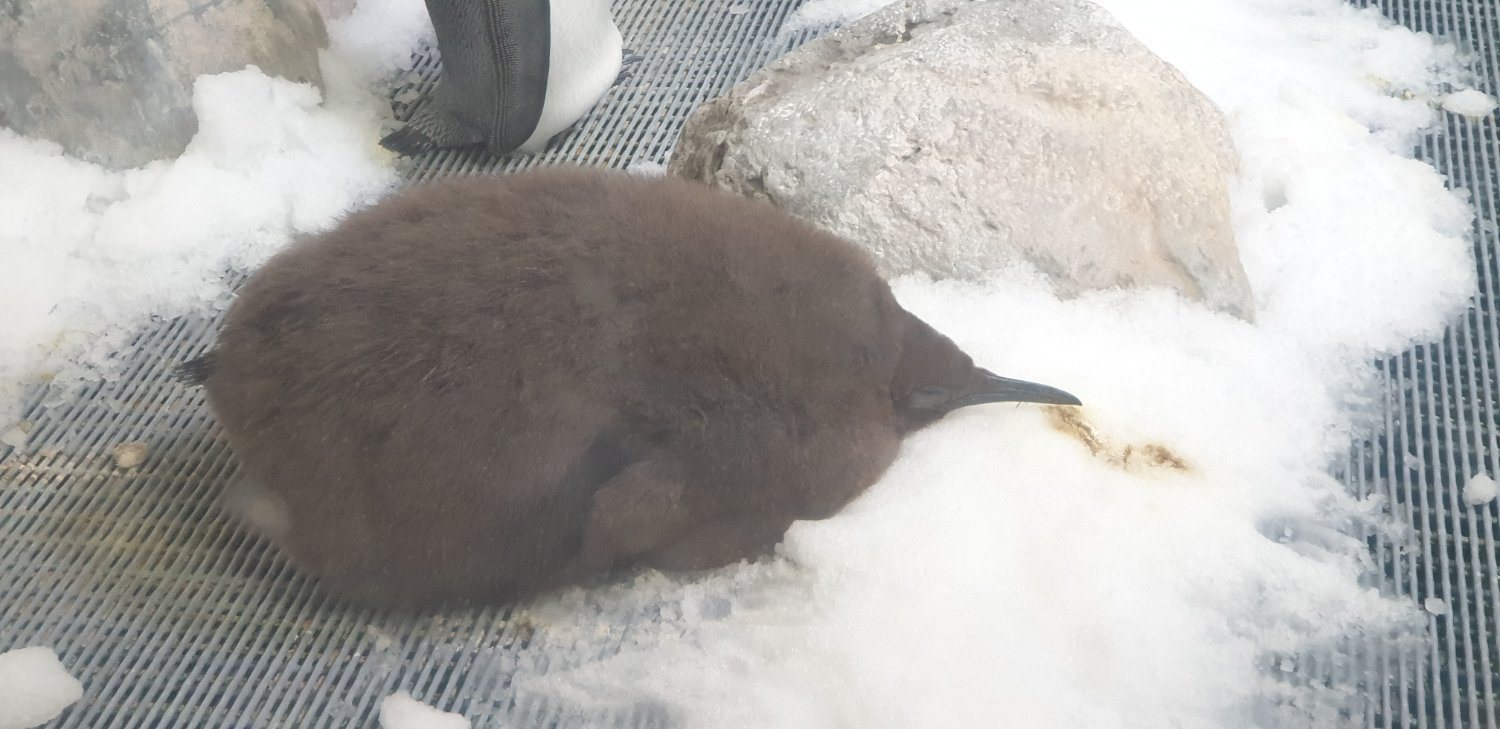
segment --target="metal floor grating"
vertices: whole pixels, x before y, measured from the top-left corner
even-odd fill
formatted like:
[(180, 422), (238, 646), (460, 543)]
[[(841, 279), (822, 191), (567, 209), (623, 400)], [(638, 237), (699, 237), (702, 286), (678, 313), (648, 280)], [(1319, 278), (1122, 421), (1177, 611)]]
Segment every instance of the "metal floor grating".
[[(513, 679), (595, 656), (550, 646), (507, 609), (405, 619), (331, 605), (260, 543), (240, 533), (221, 517), (212, 502), (236, 468), (197, 391), (174, 382), (171, 368), (209, 346), (215, 322), (191, 316), (157, 326), (134, 342), (124, 377), (47, 407), (48, 392), (36, 392), (25, 417), (34, 424), (24, 453), (0, 446), (0, 651), (32, 644), (52, 645), (86, 688), (86, 696), (48, 727), (372, 727), (380, 698), (398, 689), (471, 718), (477, 727), (670, 726), (668, 710), (647, 704), (584, 710), (519, 693)], [(1448, 116), (1446, 130), (1424, 142), (1419, 154), (1473, 193), (1480, 220), (1475, 241), (1482, 290), (1473, 308), (1440, 343), (1421, 346), (1384, 364), (1386, 434), (1354, 448), (1345, 479), (1359, 493), (1382, 493), (1414, 534), (1400, 546), (1371, 534), (1370, 547), (1386, 568), (1381, 587), (1391, 593), (1447, 599), (1449, 613), (1429, 618), (1436, 639), (1417, 654), (1351, 650), (1349, 661), (1308, 661), (1298, 669), (1305, 679), (1361, 686), (1370, 699), (1361, 706), (1366, 727), (1500, 727), (1500, 630), (1496, 506), (1470, 509), (1459, 502), (1459, 487), (1474, 472), (1495, 473), (1500, 409), (1500, 328), (1495, 309), (1500, 286), (1494, 223), (1500, 215), (1500, 148), (1493, 117), (1480, 125)], [(562, 141), (537, 157), (497, 161), (479, 153), (441, 152), (412, 160), (407, 174), (414, 180), (560, 163), (613, 166), (665, 161), (686, 114), (804, 38), (778, 39), (774, 33), (800, 0), (616, 0), (615, 12), (627, 46), (644, 57), (631, 76)], [(1385, 14), (1411, 27), (1456, 37), (1479, 56), (1482, 89), (1495, 94), (1500, 13), (1492, 0), (1378, 0)], [(408, 114), (432, 83), (436, 63), (429, 54), (396, 92), (398, 113)], [(131, 440), (150, 446), (150, 460), (135, 472), (114, 467), (111, 449)], [(628, 638), (633, 614), (601, 622), (609, 634), (588, 650), (607, 652)]]
[[(511, 687), (514, 676), (544, 674), (548, 667), (598, 656), (540, 643), (527, 623), (500, 609), (406, 619), (331, 605), (262, 543), (239, 532), (217, 511), (214, 500), (236, 468), (197, 390), (174, 382), (172, 368), (210, 346), (217, 323), (205, 315), (168, 322), (135, 340), (122, 378), (92, 387), (66, 403), (43, 406), (51, 394), (37, 391), (23, 417), (33, 424), (24, 453), (0, 445), (0, 651), (36, 644), (53, 646), (87, 692), (49, 728), (162, 727), (373, 727), (380, 700), (397, 689), (469, 717), (478, 726), (535, 727), (589, 726), (656, 727), (669, 723), (664, 709), (647, 705), (585, 710), (523, 695)], [(637, 162), (665, 162), (686, 115), (794, 44), (774, 35), (800, 0), (737, 0), (727, 13), (725, 0), (617, 0), (613, 11), (627, 46), (644, 58), (568, 136), (539, 156), (498, 161), (478, 152), (441, 152), (414, 159), (406, 173), (414, 180), (559, 162), (624, 167)], [(431, 54), (420, 60), (394, 99), (418, 102), (437, 71)], [(149, 460), (135, 472), (114, 467), (113, 447), (135, 440), (150, 446)], [(611, 632), (583, 649), (608, 652), (628, 636), (633, 614), (603, 621)], [(398, 116), (412, 112), (411, 104), (397, 103)]]
[[(1461, 488), (1476, 473), (1495, 475), (1500, 446), (1500, 382), (1496, 376), (1500, 357), (1500, 269), (1497, 265), (1497, 230), (1500, 214), (1500, 141), (1494, 114), (1478, 122), (1445, 113), (1439, 132), (1424, 139), (1416, 154), (1448, 177), (1450, 187), (1468, 189), (1478, 216), (1473, 231), (1480, 292), (1465, 315), (1449, 329), (1441, 342), (1422, 345), (1382, 363), (1384, 433), (1376, 439), (1355, 445), (1344, 480), (1357, 494), (1382, 494), (1398, 521), (1410, 525), (1412, 532), (1403, 545), (1370, 534), (1371, 547), (1384, 569), (1379, 586), (1386, 593), (1444, 600), (1446, 613), (1427, 615), (1433, 641), (1416, 654), (1353, 651), (1353, 659), (1337, 670), (1383, 677), (1378, 686), (1370, 686), (1364, 719), (1367, 726), (1456, 727), (1494, 729), (1500, 726), (1500, 545), (1496, 503), (1474, 508), (1462, 503)], [(1365, 2), (1404, 26), (1452, 39), (1476, 58), (1477, 87), (1494, 96), (1500, 76), (1500, 6), (1492, 0), (1372, 0)]]

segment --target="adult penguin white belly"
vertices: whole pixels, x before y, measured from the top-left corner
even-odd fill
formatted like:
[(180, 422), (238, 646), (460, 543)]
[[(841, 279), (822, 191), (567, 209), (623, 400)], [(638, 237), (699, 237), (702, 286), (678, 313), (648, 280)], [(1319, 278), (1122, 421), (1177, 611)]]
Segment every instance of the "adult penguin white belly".
[(623, 53), (622, 37), (610, 13), (609, 0), (558, 0), (552, 7), (550, 28), (551, 36), (548, 80), (544, 104), (534, 132), (518, 149), (527, 152), (539, 152), (552, 137), (570, 127), (588, 111), (619, 78)]
[(550, 139), (577, 121), (607, 90), (619, 74), (622, 58), (622, 39), (605, 0), (425, 0), (435, 28), (444, 72), (432, 97), (413, 116), (407, 126), (387, 136), (381, 143), (398, 153), (413, 154), (436, 149), (482, 145), (497, 156), (518, 149), (528, 152), (540, 151)]

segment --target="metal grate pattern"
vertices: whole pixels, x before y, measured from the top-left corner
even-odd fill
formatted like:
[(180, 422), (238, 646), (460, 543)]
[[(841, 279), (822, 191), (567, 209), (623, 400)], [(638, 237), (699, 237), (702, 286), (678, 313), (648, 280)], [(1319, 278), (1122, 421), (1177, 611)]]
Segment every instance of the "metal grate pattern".
[[(225, 522), (212, 502), (236, 468), (197, 391), (176, 384), (170, 370), (208, 346), (216, 321), (206, 316), (181, 318), (154, 328), (134, 341), (123, 377), (56, 404), (43, 389), (27, 404), (32, 429), (24, 451), (0, 445), (0, 651), (33, 644), (52, 645), (86, 688), (86, 696), (49, 727), (371, 727), (380, 698), (396, 690), (465, 715), (481, 727), (670, 726), (670, 712), (656, 705), (579, 708), (525, 693), (515, 684), (561, 663), (591, 661), (629, 639), (632, 621), (652, 617), (636, 611), (599, 621), (606, 638), (585, 642), (588, 648), (552, 646), (511, 609), (404, 618), (332, 605), (264, 546)], [(1353, 490), (1383, 496), (1412, 531), (1404, 540), (1369, 534), (1385, 592), (1443, 599), (1447, 611), (1428, 618), (1435, 640), (1414, 652), (1355, 646), (1344, 656), (1309, 658), (1299, 670), (1306, 680), (1356, 687), (1367, 695), (1353, 720), (1371, 727), (1500, 727), (1500, 629), (1496, 505), (1472, 508), (1461, 503), (1460, 488), (1473, 472), (1495, 473), (1500, 409), (1500, 325), (1494, 312), (1500, 288), (1495, 222), (1500, 216), (1500, 145), (1493, 117), (1480, 124), (1450, 117), (1443, 132), (1425, 141), (1418, 153), (1473, 194), (1480, 218), (1475, 239), (1482, 291), (1469, 313), (1438, 343), (1420, 346), (1383, 364), (1385, 434), (1354, 448), (1345, 477)], [(615, 13), (628, 47), (643, 57), (630, 76), (566, 137), (536, 157), (496, 160), (478, 152), (439, 152), (411, 160), (408, 175), (414, 181), (559, 163), (618, 166), (664, 162), (689, 111), (801, 40), (773, 35), (800, 0), (616, 0)], [(1367, 0), (1404, 25), (1455, 37), (1479, 56), (1482, 89), (1495, 94), (1500, 11), (1491, 0)], [(394, 95), (399, 117), (410, 114), (436, 79), (436, 58), (424, 55)], [(151, 455), (137, 470), (116, 467), (112, 449), (129, 441), (148, 445)]]
[[(1473, 474), (1495, 475), (1500, 447), (1500, 384), (1496, 370), (1500, 357), (1500, 328), (1496, 308), (1500, 300), (1500, 269), (1497, 265), (1497, 223), (1500, 219), (1500, 145), (1495, 114), (1479, 122), (1445, 114), (1442, 129), (1423, 141), (1416, 154), (1448, 177), (1451, 187), (1469, 190), (1477, 213), (1474, 235), (1480, 292), (1466, 314), (1438, 342), (1417, 347), (1382, 364), (1384, 434), (1368, 442), (1356, 444), (1344, 479), (1357, 493), (1383, 496), (1397, 520), (1408, 525), (1411, 532), (1400, 542), (1374, 533), (1368, 537), (1377, 561), (1385, 567), (1378, 586), (1385, 592), (1432, 601), (1427, 621), (1433, 640), (1413, 652), (1357, 651), (1351, 665), (1368, 676), (1380, 676), (1364, 708), (1364, 724), (1377, 727), (1454, 727), (1494, 729), (1500, 726), (1500, 528), (1495, 502), (1473, 508), (1462, 501), (1462, 489)], [(1453, 39), (1477, 60), (1477, 87), (1494, 96), (1500, 76), (1500, 7), (1491, 0), (1367, 0), (1387, 16), (1408, 27)]]
[[(123, 377), (56, 404), (45, 389), (35, 394), (24, 416), (32, 427), (24, 450), (0, 445), (0, 651), (35, 644), (51, 645), (86, 688), (85, 696), (48, 727), (99, 729), (115, 727), (373, 727), (381, 698), (397, 690), (469, 717), (478, 726), (535, 727), (601, 726), (655, 728), (669, 723), (666, 711), (657, 706), (576, 707), (514, 689), (515, 678), (545, 674), (550, 666), (592, 660), (615, 649), (641, 614), (612, 615), (599, 623), (606, 635), (579, 646), (551, 646), (510, 609), (411, 617), (352, 610), (330, 603), (265, 546), (227, 523), (214, 504), (218, 493), (234, 477), (235, 465), (197, 390), (176, 383), (171, 370), (210, 345), (217, 321), (207, 316), (182, 318), (144, 333), (131, 345)], [(412, 160), (408, 174), (413, 180), (561, 163), (623, 167), (640, 162), (664, 163), (688, 113), (801, 40), (774, 37), (799, 0), (616, 0), (614, 12), (627, 46), (642, 57), (626, 80), (569, 134), (536, 157), (497, 160), (479, 152), (440, 152)], [(394, 97), (398, 115), (409, 115), (439, 72), (433, 53), (420, 59)], [(112, 450), (133, 441), (147, 445), (151, 455), (137, 470), (116, 467)]]

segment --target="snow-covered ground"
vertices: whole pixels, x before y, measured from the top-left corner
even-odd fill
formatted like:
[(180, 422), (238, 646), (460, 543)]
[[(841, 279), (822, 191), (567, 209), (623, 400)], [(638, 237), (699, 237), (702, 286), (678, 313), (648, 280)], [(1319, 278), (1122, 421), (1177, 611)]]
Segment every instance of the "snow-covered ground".
[[(1064, 387), (1087, 402), (1080, 421), (1031, 406), (989, 406), (961, 411), (910, 439), (887, 477), (835, 519), (794, 525), (777, 559), (688, 580), (649, 574), (617, 586), (553, 595), (528, 608), (540, 645), (576, 646), (625, 629), (602, 621), (624, 603), (662, 617), (633, 626), (620, 656), (521, 681), (522, 690), (602, 703), (661, 702), (695, 726), (862, 727), (1239, 727), (1294, 690), (1273, 676), (1280, 657), (1354, 638), (1417, 635), (1422, 606), (1384, 600), (1360, 580), (1369, 565), (1363, 544), (1338, 529), (1379, 519), (1379, 504), (1355, 501), (1328, 474), (1365, 423), (1372, 360), (1437, 335), (1475, 288), (1467, 239), (1473, 212), (1430, 167), (1410, 159), (1410, 146), (1442, 113), (1476, 113), (1490, 102), (1461, 92), (1469, 78), (1452, 48), (1331, 0), (1107, 0), (1100, 3), (1209, 95), (1231, 119), (1242, 166), (1233, 196), (1236, 236), (1257, 297), (1257, 324), (1217, 315), (1161, 291), (1114, 291), (1059, 301), (1031, 271), (1008, 271), (983, 284), (898, 280), (899, 298), (994, 371)], [(377, 145), (383, 102), (368, 84), (397, 67), (423, 36), (419, 0), (363, 0), (353, 16), (331, 23), (327, 95), (250, 70), (200, 79), (195, 100), (202, 130), (182, 158), (123, 173), (100, 170), (0, 128), (0, 393), (0, 431), (23, 440), (12, 424), (21, 392), (41, 375), (71, 380), (110, 374), (111, 355), (150, 320), (226, 304), (225, 270), (253, 267), (299, 232), (318, 230), (395, 187), (392, 161)], [(813, 0), (802, 22), (830, 22), (879, 5), (868, 0)], [(1494, 490), (1482, 480), (1469, 485), (1471, 501)]]
[(0, 341), (0, 434), (13, 444), (25, 439), (13, 426), (24, 392), (41, 379), (66, 385), (54, 390), (65, 397), (68, 384), (116, 375), (120, 349), (148, 322), (229, 303), (224, 273), (254, 268), (297, 234), (325, 229), (347, 210), (373, 202), (398, 183), (391, 155), (377, 145), (387, 104), (370, 84), (409, 60), (412, 47), (432, 33), (420, 0), (364, 0), (365, 7), (330, 26), (331, 48), (321, 56), (327, 97), (314, 88), (267, 76), (255, 69), (199, 78), (193, 98), (200, 129), (182, 157), (119, 173), (65, 156), (54, 143), (24, 138), (0, 125)]
[[(680, 710), (692, 726), (1135, 727), (1341, 726), (1334, 713), (1352, 688), (1300, 689), (1275, 675), (1296, 665), (1287, 658), (1359, 637), (1395, 643), (1420, 637), (1424, 605), (1384, 600), (1361, 580), (1371, 565), (1364, 543), (1339, 533), (1352, 524), (1379, 523), (1379, 504), (1355, 501), (1328, 475), (1368, 418), (1374, 359), (1437, 336), (1474, 290), (1468, 240), (1473, 211), (1430, 167), (1409, 159), (1412, 146), (1469, 78), (1452, 48), (1331, 0), (1105, 0), (1101, 4), (1210, 96), (1230, 118), (1242, 166), (1232, 191), (1236, 232), (1257, 297), (1258, 323), (1252, 326), (1154, 291), (1108, 292), (1060, 302), (1029, 272), (1015, 270), (982, 286), (911, 279), (896, 282), (899, 298), (993, 370), (1069, 388), (1087, 403), (1082, 419), (1104, 445), (1096, 455), (1077, 436), (1075, 424), (1033, 407), (987, 407), (960, 412), (909, 440), (899, 461), (876, 487), (834, 520), (796, 524), (780, 550), (786, 560), (742, 568), (693, 584), (647, 576), (628, 589), (564, 595), (535, 608), (559, 645), (586, 639), (613, 602), (636, 600), (669, 617), (628, 629), (625, 652), (614, 659), (525, 684), (530, 691), (607, 704), (637, 702), (642, 692)], [(878, 5), (865, 0), (835, 0), (805, 6), (817, 23)], [(1147, 466), (1139, 454), (1156, 445), (1186, 466)]]

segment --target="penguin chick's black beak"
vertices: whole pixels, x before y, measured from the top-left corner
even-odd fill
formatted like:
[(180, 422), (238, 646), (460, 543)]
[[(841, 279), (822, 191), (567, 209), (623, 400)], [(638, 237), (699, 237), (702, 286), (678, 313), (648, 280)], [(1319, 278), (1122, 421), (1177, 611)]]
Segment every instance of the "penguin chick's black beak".
[(1000, 376), (982, 368), (975, 367), (975, 383), (968, 392), (951, 401), (951, 409), (987, 403), (1006, 402), (1024, 402), (1078, 406), (1082, 404), (1078, 398), (1062, 390), (1049, 386)]

